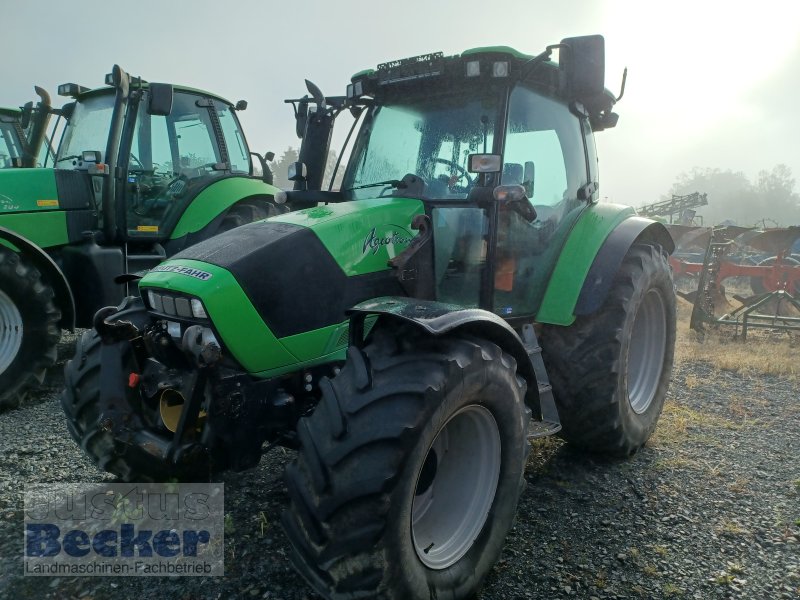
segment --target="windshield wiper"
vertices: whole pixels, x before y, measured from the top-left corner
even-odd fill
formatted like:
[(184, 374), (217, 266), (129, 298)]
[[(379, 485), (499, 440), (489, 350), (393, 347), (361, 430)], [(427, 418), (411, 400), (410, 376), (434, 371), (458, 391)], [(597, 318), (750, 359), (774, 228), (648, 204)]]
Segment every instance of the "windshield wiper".
[(63, 161), (79, 159), (83, 158), (82, 157), (77, 155), (71, 155), (59, 158), (55, 161), (55, 165)]
[(391, 186), (398, 189), (402, 189), (407, 187), (406, 183), (400, 180), (388, 180), (355, 186), (340, 191), (349, 191), (368, 188), (372, 187), (383, 186)]

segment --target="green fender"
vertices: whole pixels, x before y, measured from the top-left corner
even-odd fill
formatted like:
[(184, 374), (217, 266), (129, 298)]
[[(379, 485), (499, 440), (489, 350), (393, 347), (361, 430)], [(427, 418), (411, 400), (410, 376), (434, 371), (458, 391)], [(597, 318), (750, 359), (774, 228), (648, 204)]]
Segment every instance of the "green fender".
[(624, 256), (631, 244), (638, 238), (645, 237), (659, 243), (669, 253), (674, 249), (671, 238), (663, 225), (652, 220), (638, 217), (632, 207), (607, 203), (599, 203), (587, 207), (576, 222), (563, 248), (552, 274), (536, 318), (538, 322), (557, 325), (568, 326), (574, 322), (577, 314), (589, 314), (599, 307)]
[(230, 177), (220, 180), (205, 187), (194, 199), (183, 214), (172, 232), (170, 238), (177, 239), (198, 231), (202, 229), (218, 216), (226, 211), (233, 205), (247, 198), (257, 196), (274, 196), (280, 189), (257, 178), (244, 177)]

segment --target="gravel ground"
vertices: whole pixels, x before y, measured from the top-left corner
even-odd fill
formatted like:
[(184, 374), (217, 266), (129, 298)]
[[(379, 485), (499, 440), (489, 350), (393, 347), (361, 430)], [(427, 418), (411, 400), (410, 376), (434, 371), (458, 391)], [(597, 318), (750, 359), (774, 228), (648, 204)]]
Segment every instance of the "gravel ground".
[[(654, 439), (636, 457), (624, 462), (603, 462), (574, 453), (558, 440), (543, 440), (532, 452), (527, 471), (528, 486), (519, 506), (517, 523), (480, 596), (483, 600), (542, 598), (800, 598), (800, 394), (796, 383), (773, 377), (746, 378), (712, 369), (708, 364), (692, 364), (677, 368), (668, 403)], [(316, 598), (289, 566), (287, 542), (278, 524), (280, 512), (287, 503), (281, 466), (292, 454), (278, 450), (267, 456), (254, 471), (225, 477), (227, 506), (232, 528), (226, 535), (226, 576), (221, 578), (58, 578), (22, 576), (22, 489), (26, 482), (111, 480), (90, 463), (69, 437), (57, 399), (59, 380), (55, 375), (49, 387), (19, 409), (0, 415), (0, 598), (261, 598), (295, 600)]]

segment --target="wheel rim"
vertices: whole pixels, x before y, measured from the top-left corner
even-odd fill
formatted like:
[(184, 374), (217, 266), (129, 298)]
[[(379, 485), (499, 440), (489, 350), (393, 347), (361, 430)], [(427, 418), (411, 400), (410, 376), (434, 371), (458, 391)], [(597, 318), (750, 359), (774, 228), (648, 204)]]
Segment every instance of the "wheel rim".
[(646, 294), (636, 314), (628, 350), (628, 395), (631, 408), (638, 414), (644, 413), (650, 406), (655, 396), (661, 377), (666, 347), (666, 311), (664, 302), (658, 290), (651, 289)]
[(15, 304), (7, 294), (0, 290), (0, 373), (3, 373), (11, 364), (17, 355), (21, 346), (23, 335), (23, 323), (21, 315)]
[(434, 569), (445, 569), (459, 560), (471, 547), (484, 525), (496, 493), (500, 470), (501, 448), (499, 428), (491, 412), (483, 406), (471, 405), (461, 409), (451, 417), (438, 433), (417, 476), (411, 516), (413, 541), (418, 557), (425, 566)]

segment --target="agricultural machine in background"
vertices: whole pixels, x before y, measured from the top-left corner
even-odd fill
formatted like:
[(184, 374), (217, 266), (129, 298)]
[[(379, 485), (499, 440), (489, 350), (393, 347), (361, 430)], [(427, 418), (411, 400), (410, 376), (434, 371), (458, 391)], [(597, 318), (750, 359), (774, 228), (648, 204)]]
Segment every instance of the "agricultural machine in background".
[[(677, 292), (693, 304), (690, 328), (701, 331), (709, 324), (734, 325), (745, 340), (749, 329), (764, 329), (784, 331), (800, 331), (800, 227), (777, 228), (760, 231), (752, 228), (726, 226), (685, 231), (680, 237), (673, 228), (669, 231), (675, 236), (676, 252), (670, 260), (676, 279), (687, 278), (694, 283), (694, 290)], [(730, 297), (740, 305), (735, 307), (730, 301), (726, 292), (734, 290)], [(701, 255), (691, 252), (692, 247), (696, 250), (705, 247)]]
[[(211, 473), (255, 467), (264, 451), (280, 444), (300, 451), (285, 471), (291, 504), (282, 521), (294, 549), (292, 561), (313, 588), (328, 598), (471, 598), (498, 558), (522, 493), (529, 438), (558, 434), (588, 452), (627, 456), (641, 447), (656, 427), (670, 380), (675, 338), (675, 299), (668, 257), (673, 242), (662, 224), (636, 216), (632, 208), (600, 202), (593, 132), (616, 126), (615, 97), (604, 88), (604, 43), (601, 36), (568, 38), (533, 57), (507, 47), (478, 48), (448, 58), (439, 53), (390, 62), (353, 76), (345, 97), (327, 98), (310, 83), (311, 96), (292, 101), (303, 142), (286, 205), (301, 209), (238, 228), (188, 248), (150, 271), (138, 283), (143, 296), (97, 312), (94, 330), (83, 335), (67, 368), (62, 402), (72, 437), (100, 467), (128, 480), (208, 478)], [(360, 125), (339, 191), (320, 191), (335, 117), (347, 110), (358, 116)], [(559, 63), (548, 60), (558, 48)]]
[(47, 135), (47, 128), (52, 111), (49, 94), (42, 88), (35, 86), (35, 90), (41, 100), (34, 106), (33, 102), (29, 102), (20, 108), (10, 108), (0, 107), (0, 169), (27, 167), (45, 166), (53, 157), (52, 150)]
[(687, 195), (674, 195), (669, 199), (660, 201), (646, 205), (637, 208), (637, 214), (645, 217), (669, 219), (669, 224), (679, 226), (692, 226), (696, 220), (700, 221), (699, 225), (702, 225), (702, 217), (696, 215), (696, 209), (700, 207), (708, 205), (707, 194), (703, 194), (695, 192)]
[[(172, 254), (220, 232), (279, 212), (273, 200), (283, 192), (266, 182), (272, 179), (252, 177), (251, 154), (235, 113), (247, 105), (242, 101), (236, 105), (204, 91), (132, 78), (116, 65), (103, 88), (91, 90), (72, 83), (59, 86), (59, 94), (73, 99), (61, 109), (52, 109), (44, 95), (38, 108), (28, 107), (32, 131), (44, 130), (36, 121), (39, 115), (59, 114), (67, 121), (53, 168), (0, 170), (0, 407), (15, 405), (28, 386), (43, 375), (56, 358), (56, 345), (63, 329), (91, 326), (94, 313), (101, 307), (118, 303), (136, 288), (116, 276), (153, 267)], [(19, 134), (22, 123), (11, 126)]]

